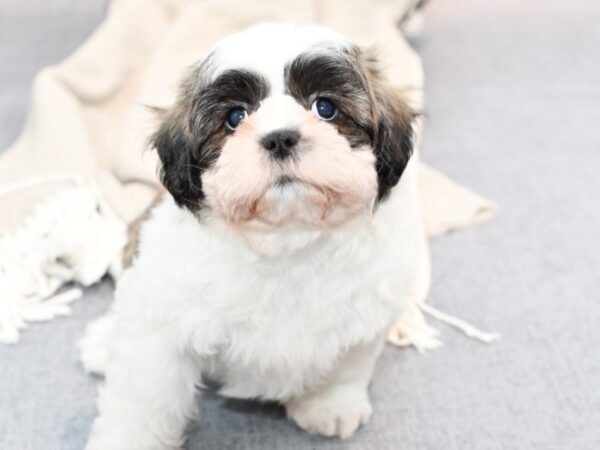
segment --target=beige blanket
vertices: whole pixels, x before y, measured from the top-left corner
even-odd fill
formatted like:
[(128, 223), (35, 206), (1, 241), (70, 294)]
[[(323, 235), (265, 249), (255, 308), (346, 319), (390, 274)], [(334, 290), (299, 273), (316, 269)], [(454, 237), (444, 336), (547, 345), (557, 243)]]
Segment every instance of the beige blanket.
[[(221, 37), (257, 22), (275, 20), (313, 21), (337, 29), (362, 45), (377, 45), (391, 82), (405, 91), (415, 109), (423, 109), (423, 77), (420, 59), (403, 38), (397, 23), (412, 7), (416, 0), (272, 0), (113, 0), (106, 19), (92, 36), (71, 56), (59, 65), (42, 69), (35, 79), (28, 119), (19, 140), (0, 157), (0, 342), (16, 342), (27, 321), (44, 320), (69, 312), (68, 303), (82, 295), (78, 287), (67, 289), (64, 285), (89, 286), (108, 272), (117, 277), (120, 271), (120, 255), (126, 242), (126, 225), (142, 213), (154, 197), (158, 188), (155, 153), (144, 150), (147, 137), (156, 124), (147, 106), (167, 106), (172, 102), (178, 81), (186, 67), (201, 58)], [(432, 169), (421, 165), (420, 185), (428, 234), (439, 234), (486, 220), (493, 214), (493, 205), (485, 199), (457, 185)], [(396, 343), (435, 346), (437, 342), (415, 305), (393, 339)]]

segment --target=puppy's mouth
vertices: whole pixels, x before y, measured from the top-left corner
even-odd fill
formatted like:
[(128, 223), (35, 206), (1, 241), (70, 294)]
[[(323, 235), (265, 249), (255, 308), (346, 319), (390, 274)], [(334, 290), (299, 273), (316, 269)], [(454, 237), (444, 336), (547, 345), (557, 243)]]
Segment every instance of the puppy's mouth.
[(371, 210), (363, 199), (344, 191), (336, 188), (337, 186), (325, 183), (285, 170), (283, 170), (265, 183), (260, 191), (246, 197), (238, 198), (233, 202), (220, 208), (220, 212), (224, 214), (228, 222), (237, 226), (258, 231), (271, 231), (279, 228), (284, 229), (291, 227), (306, 228), (310, 230), (336, 227), (360, 214)]
[(311, 189), (320, 191), (323, 189), (318, 185), (309, 181), (304, 180), (298, 177), (290, 175), (280, 175), (266, 192), (262, 195), (265, 195), (269, 192), (273, 193), (273, 190), (281, 192), (288, 190), (301, 189)]
[(325, 189), (321, 186), (315, 183), (300, 178), (296, 176), (288, 175), (280, 175), (271, 186), (271, 188), (277, 188), (281, 189), (299, 187), (311, 188), (320, 191)]
[(274, 184), (277, 187), (283, 187), (296, 183), (300, 182), (300, 180), (295, 177), (294, 177), (287, 175), (283, 175), (278, 178)]

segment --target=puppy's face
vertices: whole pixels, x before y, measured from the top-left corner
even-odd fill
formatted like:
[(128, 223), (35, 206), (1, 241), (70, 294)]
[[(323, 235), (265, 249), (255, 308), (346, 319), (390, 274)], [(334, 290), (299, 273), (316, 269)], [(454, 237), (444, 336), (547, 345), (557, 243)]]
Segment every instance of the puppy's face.
[(373, 59), (339, 35), (321, 28), (289, 25), (261, 25), (225, 39), (184, 81), (176, 105), (167, 112), (153, 140), (161, 161), (161, 179), (178, 204), (193, 211), (216, 215), (237, 227), (270, 230), (290, 225), (313, 228), (335, 227), (362, 214), (370, 214), (378, 201), (383, 201), (400, 177), (410, 157), (412, 146), (411, 115), (408, 108), (381, 79)]

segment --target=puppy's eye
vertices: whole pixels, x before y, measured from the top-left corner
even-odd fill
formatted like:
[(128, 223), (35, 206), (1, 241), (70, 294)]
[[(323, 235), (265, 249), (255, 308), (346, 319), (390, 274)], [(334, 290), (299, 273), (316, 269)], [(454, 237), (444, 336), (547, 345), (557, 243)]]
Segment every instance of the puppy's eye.
[(235, 107), (230, 110), (228, 114), (226, 123), (228, 127), (233, 130), (247, 117), (247, 112), (244, 108), (240, 107)]
[(318, 97), (314, 102), (312, 106), (312, 110), (315, 115), (319, 118), (327, 121), (331, 120), (336, 117), (337, 110), (336, 106), (332, 101), (328, 99), (323, 97)]

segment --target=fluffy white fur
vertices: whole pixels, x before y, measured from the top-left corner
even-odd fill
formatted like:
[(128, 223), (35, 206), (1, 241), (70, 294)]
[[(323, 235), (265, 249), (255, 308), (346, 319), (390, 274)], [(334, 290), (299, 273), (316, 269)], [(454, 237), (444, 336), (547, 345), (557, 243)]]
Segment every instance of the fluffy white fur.
[[(208, 214), (200, 220), (192, 212), (178, 207), (168, 195), (156, 209), (140, 236), (139, 257), (118, 283), (113, 316), (92, 327), (83, 345), (83, 359), (89, 370), (106, 373), (106, 385), (102, 388), (98, 402), (99, 415), (94, 424), (87, 450), (158, 450), (179, 448), (184, 440), (183, 430), (195, 411), (195, 396), (202, 373), (223, 382), (223, 396), (277, 400), (284, 404), (289, 417), (301, 428), (328, 436), (348, 437), (372, 414), (367, 389), (375, 363), (387, 333), (409, 302), (422, 291), (427, 260), (421, 213), (416, 187), (417, 156), (413, 156), (400, 181), (389, 197), (373, 210), (373, 199), (363, 200), (364, 207), (333, 226), (307, 227), (279, 225), (266, 230), (241, 230), (221, 214)], [(266, 57), (264, 63), (247, 58), (244, 46), (259, 44), (262, 35), (274, 31), (259, 28), (228, 40), (218, 53), (222, 67), (246, 65), (269, 75), (274, 86), (281, 75), (271, 67), (283, 65)], [(297, 32), (280, 61), (286, 61), (312, 44), (320, 32), (329, 39), (342, 39), (319, 29), (315, 33)], [(284, 203), (303, 198), (294, 186), (282, 189), (277, 200)], [(310, 215), (313, 203), (301, 201), (298, 214)], [(241, 48), (235, 45), (235, 39), (245, 43)]]

